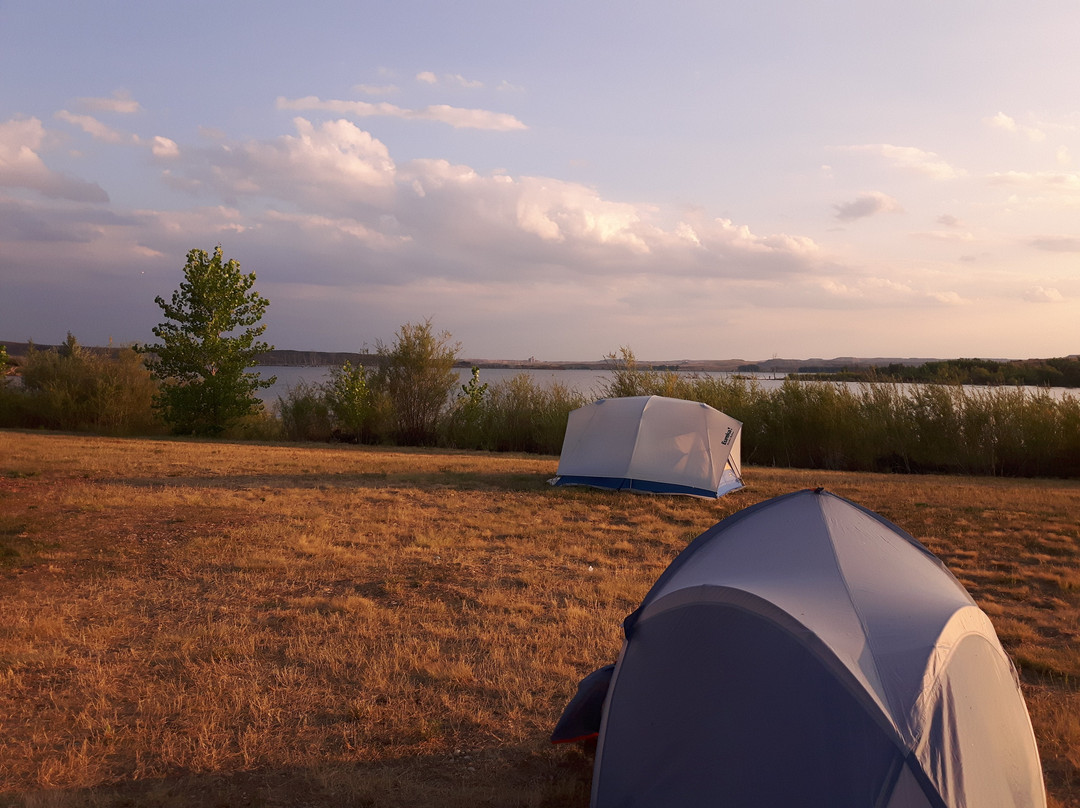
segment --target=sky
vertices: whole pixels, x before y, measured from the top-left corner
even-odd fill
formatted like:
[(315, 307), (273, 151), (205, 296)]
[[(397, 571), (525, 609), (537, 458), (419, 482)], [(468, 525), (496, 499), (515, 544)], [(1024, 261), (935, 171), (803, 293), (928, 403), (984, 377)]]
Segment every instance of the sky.
[(148, 343), (164, 314), (154, 301), (180, 287), (187, 251), (221, 246), (269, 301), (265, 338), (280, 349), (358, 351), (391, 341), (401, 324), (427, 322), (452, 335), (465, 358), (595, 360), (627, 347), (644, 360), (871, 357), (1024, 358), (1080, 354), (1080, 3), (986, 0), (613, 0), (293, 1), (0, 0), (0, 339), (56, 344), (70, 332), (86, 345)]

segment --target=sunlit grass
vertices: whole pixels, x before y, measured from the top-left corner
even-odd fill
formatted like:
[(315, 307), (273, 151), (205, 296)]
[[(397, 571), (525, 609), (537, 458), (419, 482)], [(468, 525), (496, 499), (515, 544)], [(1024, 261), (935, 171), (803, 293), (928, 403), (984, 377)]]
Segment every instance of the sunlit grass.
[(717, 520), (752, 503), (788, 491), (820, 485), (869, 507), (908, 530), (941, 556), (989, 614), (1022, 675), (1055, 804), (1080, 807), (1080, 485), (1075, 482), (880, 475), (748, 468), (746, 489), (717, 501), (550, 488), (556, 458), (517, 455), (98, 438), (0, 432), (0, 790), (0, 802), (30, 805), (221, 805), (261, 799), (265, 804), (586, 806), (590, 762), (578, 748), (550, 747), (546, 738), (581, 675), (616, 659), (623, 620), (680, 549)]

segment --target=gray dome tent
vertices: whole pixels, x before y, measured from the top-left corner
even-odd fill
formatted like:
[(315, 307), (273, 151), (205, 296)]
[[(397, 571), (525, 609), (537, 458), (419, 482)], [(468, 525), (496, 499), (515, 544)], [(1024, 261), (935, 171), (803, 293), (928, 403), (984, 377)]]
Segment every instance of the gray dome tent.
[(740, 422), (704, 403), (659, 396), (636, 396), (601, 399), (570, 412), (556, 476), (550, 482), (554, 485), (577, 485), (665, 494), (678, 494), (715, 498), (742, 487)]
[[(592, 790), (592, 808), (697, 805), (851, 808), (978, 808), (982, 806), (1041, 808), (1046, 802), (1035, 738), (1014, 670), (986, 616), (942, 563), (911, 537), (876, 514), (819, 489), (786, 495), (743, 510), (706, 531), (677, 557), (624, 624), (626, 639), (613, 672), (599, 671), (586, 680), (552, 739), (583, 734), (578, 724), (591, 706), (600, 721)], [(600, 711), (595, 692), (611, 676)]]

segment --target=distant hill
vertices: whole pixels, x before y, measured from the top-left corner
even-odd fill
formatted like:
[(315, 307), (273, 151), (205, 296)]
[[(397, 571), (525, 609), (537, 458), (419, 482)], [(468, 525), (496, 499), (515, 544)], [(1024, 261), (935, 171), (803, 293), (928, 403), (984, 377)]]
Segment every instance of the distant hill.
[[(800, 359), (775, 357), (763, 360), (719, 359), (638, 360), (637, 365), (643, 369), (712, 372), (806, 373), (856, 372), (891, 366), (906, 366), (915, 367), (948, 360), (919, 357), (849, 357)], [(336, 352), (281, 349), (260, 354), (258, 364), (272, 366), (339, 366), (346, 361), (355, 364), (373, 365), (375, 361), (375, 354), (355, 352)], [(570, 369), (607, 370), (613, 366), (607, 359), (593, 360), (565, 360), (545, 361), (530, 357), (526, 359), (462, 359), (456, 363), (461, 367), (524, 369)], [(24, 356), (30, 346), (26, 341), (0, 341), (0, 345), (5, 345), (11, 357)], [(34, 343), (38, 350), (54, 349), (60, 346)], [(107, 351), (106, 347), (87, 347), (88, 351)], [(1000, 363), (1019, 360), (995, 359)]]

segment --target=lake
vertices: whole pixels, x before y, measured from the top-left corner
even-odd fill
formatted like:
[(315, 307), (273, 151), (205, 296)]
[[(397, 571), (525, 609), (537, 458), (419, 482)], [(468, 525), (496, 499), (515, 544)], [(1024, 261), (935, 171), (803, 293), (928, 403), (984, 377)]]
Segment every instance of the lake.
[[(480, 370), (480, 382), (494, 385), (522, 373), (530, 374), (538, 384), (560, 383), (572, 390), (586, 394), (597, 393), (610, 379), (610, 374), (594, 370), (533, 370), (492, 368)], [(256, 369), (263, 376), (277, 376), (277, 383), (257, 393), (264, 402), (275, 403), (278, 397), (286, 397), (289, 387), (294, 387), (300, 383), (318, 384), (328, 380), (332, 368), (319, 366), (261, 366)], [(467, 383), (471, 377), (471, 368), (455, 368), (461, 385)]]
[[(600, 390), (611, 380), (611, 374), (598, 370), (584, 370), (512, 369), (492, 368), (480, 370), (480, 382), (494, 385), (523, 373), (528, 374), (539, 384), (560, 383), (571, 390), (600, 398)], [(286, 397), (289, 387), (293, 387), (302, 382), (318, 384), (328, 380), (331, 368), (322, 366), (262, 366), (257, 369), (264, 376), (277, 375), (277, 381), (273, 386), (258, 392), (259, 397), (268, 404), (276, 403), (278, 397)], [(695, 374), (701, 376), (723, 377), (733, 375), (741, 375), (755, 378), (762, 389), (773, 389), (781, 386), (784, 380), (782, 376), (771, 374), (735, 374), (715, 372)], [(1080, 391), (1063, 388), (1045, 388), (1055, 398), (1080, 395)], [(456, 368), (460, 384), (466, 384), (471, 376), (470, 368)], [(1034, 393), (1042, 388), (1024, 388)], [(860, 382), (845, 383), (858, 387)], [(986, 389), (990, 388), (972, 387), (971, 389)]]

